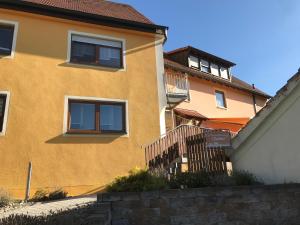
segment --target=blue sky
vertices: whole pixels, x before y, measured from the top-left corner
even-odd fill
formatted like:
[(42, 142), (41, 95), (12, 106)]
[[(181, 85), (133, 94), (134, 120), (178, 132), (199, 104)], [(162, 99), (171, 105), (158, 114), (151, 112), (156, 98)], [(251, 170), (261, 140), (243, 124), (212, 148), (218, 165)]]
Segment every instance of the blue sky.
[(295, 74), (300, 66), (300, 0), (150, 0), (116, 0), (116, 2), (128, 3), (133, 6), (156, 23), (161, 25), (165, 25), (169, 27), (169, 36), (168, 41), (165, 46), (165, 51), (171, 50), (188, 45), (190, 45), (234, 62), (238, 65), (233, 69), (233, 73), (240, 78), (252, 84), (272, 95), (294, 74)]

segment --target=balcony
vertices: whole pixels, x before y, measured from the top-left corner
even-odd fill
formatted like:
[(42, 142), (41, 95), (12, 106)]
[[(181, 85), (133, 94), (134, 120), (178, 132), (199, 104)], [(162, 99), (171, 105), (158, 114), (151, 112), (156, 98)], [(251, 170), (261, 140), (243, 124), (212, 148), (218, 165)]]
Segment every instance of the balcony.
[(167, 102), (169, 106), (169, 108), (173, 108), (177, 105), (181, 103), (183, 101), (189, 98), (189, 87), (188, 78), (186, 74), (178, 73), (172, 73), (166, 72), (165, 75), (165, 86), (167, 98)]

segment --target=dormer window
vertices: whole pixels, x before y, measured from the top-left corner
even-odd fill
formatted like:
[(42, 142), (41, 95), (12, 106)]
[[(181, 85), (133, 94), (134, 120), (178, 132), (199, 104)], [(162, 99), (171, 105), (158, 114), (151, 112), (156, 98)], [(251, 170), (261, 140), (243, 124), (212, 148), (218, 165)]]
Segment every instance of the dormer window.
[(191, 68), (199, 70), (206, 73), (209, 73), (217, 77), (225, 79), (229, 79), (230, 75), (229, 70), (229, 68), (223, 67), (219, 64), (215, 62), (204, 59), (199, 56), (198, 57), (196, 56), (190, 55), (188, 58), (188, 66)]
[(201, 71), (204, 72), (209, 73), (210, 71), (209, 62), (205, 60), (201, 60)]
[(219, 76), (219, 66), (213, 63), (211, 63), (211, 73), (216, 76)]
[(220, 69), (220, 73), (221, 77), (225, 79), (229, 79), (229, 73), (227, 68), (221, 67)]
[(199, 58), (198, 58), (194, 56), (190, 56), (188, 59), (189, 67), (194, 68), (200, 69), (199, 68)]

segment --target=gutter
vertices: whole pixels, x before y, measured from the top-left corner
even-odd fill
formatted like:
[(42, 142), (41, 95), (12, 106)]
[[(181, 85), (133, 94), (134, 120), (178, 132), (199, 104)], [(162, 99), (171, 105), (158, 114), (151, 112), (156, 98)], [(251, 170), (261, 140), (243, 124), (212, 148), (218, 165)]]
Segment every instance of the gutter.
[(38, 4), (16, 0), (0, 0), (0, 8), (15, 10), (25, 12), (54, 17), (66, 19), (75, 21), (79, 21), (93, 24), (102, 25), (112, 27), (122, 28), (139, 31), (150, 33), (161, 34), (165, 36), (165, 41), (167, 38), (167, 33), (168, 27), (159, 25), (143, 23), (134, 21), (104, 16), (93, 14), (77, 11), (55, 7)]

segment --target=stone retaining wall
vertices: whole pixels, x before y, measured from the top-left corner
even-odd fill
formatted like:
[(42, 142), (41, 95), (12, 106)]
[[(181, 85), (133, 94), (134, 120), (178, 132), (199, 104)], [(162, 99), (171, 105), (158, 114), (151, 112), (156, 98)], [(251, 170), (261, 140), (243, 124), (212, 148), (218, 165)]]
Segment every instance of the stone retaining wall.
[(106, 216), (110, 221), (106, 220), (104, 224), (121, 225), (220, 225), (300, 225), (300, 185), (274, 185), (272, 186), (230, 187), (220, 188), (209, 188), (178, 190), (174, 190), (139, 193), (106, 193), (98, 195), (98, 204), (103, 204), (103, 212), (106, 212)]

